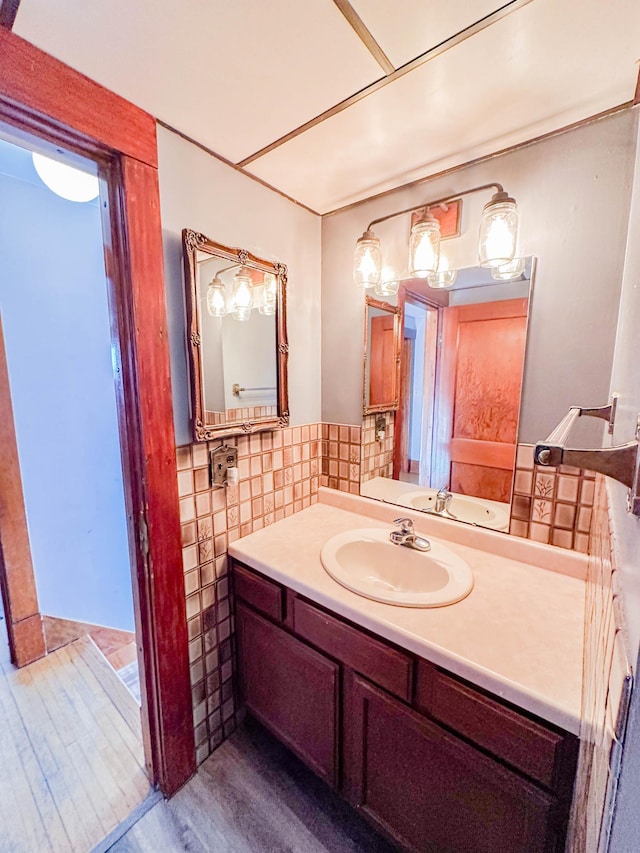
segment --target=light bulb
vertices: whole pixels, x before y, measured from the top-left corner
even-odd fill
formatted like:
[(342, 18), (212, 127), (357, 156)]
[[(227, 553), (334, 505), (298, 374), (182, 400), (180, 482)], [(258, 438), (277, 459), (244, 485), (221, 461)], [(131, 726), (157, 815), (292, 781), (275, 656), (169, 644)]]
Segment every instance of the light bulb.
[(40, 154), (33, 152), (32, 156), (33, 164), (38, 175), (48, 189), (64, 199), (82, 203), (91, 201), (99, 195), (99, 182), (96, 176)]
[(379, 283), (381, 275), (381, 264), (382, 258), (379, 240), (372, 231), (368, 230), (358, 239), (354, 255), (353, 270), (354, 281), (357, 285), (366, 288), (373, 287)]
[(488, 204), (484, 207), (479, 230), (479, 262), (481, 266), (496, 267), (501, 266), (511, 261), (515, 255), (518, 227), (518, 217), (516, 201), (505, 192), (496, 192)]
[(209, 314), (214, 317), (224, 317), (227, 312), (225, 293), (225, 287), (222, 281), (216, 276), (208, 285), (206, 297), (207, 310)]
[(409, 249), (409, 275), (420, 278), (427, 278), (429, 274), (434, 273), (438, 270), (440, 249), (440, 229), (439, 222), (434, 218), (428, 215), (415, 223), (411, 230)]
[(491, 273), (493, 278), (498, 281), (505, 281), (514, 280), (520, 277), (524, 271), (526, 264), (526, 260), (524, 257), (514, 258), (514, 259), (508, 263), (492, 268)]

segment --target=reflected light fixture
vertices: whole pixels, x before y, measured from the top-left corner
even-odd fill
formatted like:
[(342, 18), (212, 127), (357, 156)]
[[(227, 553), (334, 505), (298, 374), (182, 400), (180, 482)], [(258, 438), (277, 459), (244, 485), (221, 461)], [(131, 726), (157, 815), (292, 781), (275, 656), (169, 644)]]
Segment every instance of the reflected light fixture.
[(245, 322), (249, 320), (251, 315), (251, 310), (253, 306), (253, 285), (249, 269), (243, 265), (234, 275), (234, 282), (232, 296), (232, 301), (233, 307), (231, 312), (234, 318), (240, 321)]
[(479, 227), (478, 244), (479, 261), (482, 266), (499, 267), (511, 261), (515, 255), (518, 232), (518, 214), (516, 202), (499, 183), (490, 183), (475, 187), (423, 204), (403, 209), (371, 221), (357, 242), (354, 256), (353, 271), (355, 284), (365, 288), (374, 287), (381, 283), (382, 253), (380, 241), (373, 231), (373, 227), (394, 217), (423, 210), (424, 214), (411, 230), (409, 249), (409, 274), (414, 277), (432, 279), (435, 283), (430, 286), (443, 287), (452, 285), (448, 280), (455, 271), (441, 269), (439, 264), (440, 244), (440, 229), (438, 221), (429, 215), (429, 209), (451, 202), (467, 195), (481, 191), (494, 190), (492, 197), (484, 207)]
[(270, 316), (276, 314), (277, 285), (277, 281), (275, 275), (271, 273), (265, 273), (263, 287), (263, 301), (259, 308), (259, 313), (266, 316)]
[(382, 257), (379, 239), (369, 227), (357, 241), (353, 265), (353, 272), (355, 283), (364, 288), (373, 287), (380, 283), (381, 275)]
[(518, 257), (507, 263), (493, 268), (491, 270), (492, 277), (498, 281), (510, 281), (520, 278), (525, 269), (526, 261), (525, 257)]
[(381, 281), (375, 286), (374, 291), (377, 296), (384, 297), (390, 297), (396, 295), (399, 289), (399, 280), (395, 279), (393, 280)]
[(225, 286), (223, 282), (216, 275), (213, 280), (209, 283), (206, 295), (206, 300), (207, 310), (210, 316), (215, 317), (224, 317), (227, 313)]
[(33, 152), (32, 159), (35, 170), (42, 181), (52, 192), (69, 201), (84, 203), (91, 201), (99, 195), (99, 182), (96, 176), (43, 155)]

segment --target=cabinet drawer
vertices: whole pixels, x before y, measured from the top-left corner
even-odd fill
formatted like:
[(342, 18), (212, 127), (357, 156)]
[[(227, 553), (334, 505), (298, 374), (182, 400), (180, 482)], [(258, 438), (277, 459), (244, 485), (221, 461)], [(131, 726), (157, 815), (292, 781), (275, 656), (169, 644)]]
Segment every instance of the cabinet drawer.
[(299, 598), (294, 598), (293, 609), (293, 628), (296, 634), (390, 692), (403, 699), (410, 701), (412, 680), (412, 661), (410, 657), (331, 616)]
[(277, 621), (281, 621), (283, 617), (283, 589), (276, 584), (258, 575), (234, 562), (233, 576), (234, 580), (234, 592), (237, 597), (249, 604), (257, 610)]
[(429, 663), (419, 661), (418, 666), (416, 704), (437, 720), (551, 789), (563, 792), (566, 782), (573, 779), (575, 768), (577, 740), (570, 736), (553, 731), (488, 697), (442, 672)]

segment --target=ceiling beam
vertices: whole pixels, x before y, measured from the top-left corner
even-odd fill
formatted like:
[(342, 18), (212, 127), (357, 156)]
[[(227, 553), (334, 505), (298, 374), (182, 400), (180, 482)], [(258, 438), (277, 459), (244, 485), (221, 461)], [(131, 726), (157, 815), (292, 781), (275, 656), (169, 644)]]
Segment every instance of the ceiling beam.
[(17, 14), (20, 3), (20, 0), (0, 0), (0, 25), (6, 29), (11, 30), (13, 27)]
[(393, 72), (395, 68), (380, 46), (371, 32), (367, 27), (349, 1), (350, 0), (334, 0), (334, 3), (374, 58), (386, 73), (389, 74)]
[(533, 0), (512, 0), (495, 11), (469, 26), (412, 60), (329, 109), (249, 156), (240, 161), (237, 165), (243, 168), (249, 164), (324, 121), (336, 115), (408, 73), (418, 68), (514, 12), (529, 4)]

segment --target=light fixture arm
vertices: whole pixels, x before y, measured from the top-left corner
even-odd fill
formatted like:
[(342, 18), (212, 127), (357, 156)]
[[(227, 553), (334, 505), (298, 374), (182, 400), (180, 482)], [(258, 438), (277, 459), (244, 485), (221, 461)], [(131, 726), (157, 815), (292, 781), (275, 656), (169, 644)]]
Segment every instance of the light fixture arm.
[(450, 202), (467, 195), (484, 190), (494, 189), (499, 193), (504, 193), (504, 189), (502, 185), (498, 183), (489, 183), (466, 190), (432, 201), (407, 208), (378, 218), (371, 221), (367, 227), (367, 231), (371, 231), (374, 226), (395, 217), (422, 209), (426, 209)]

